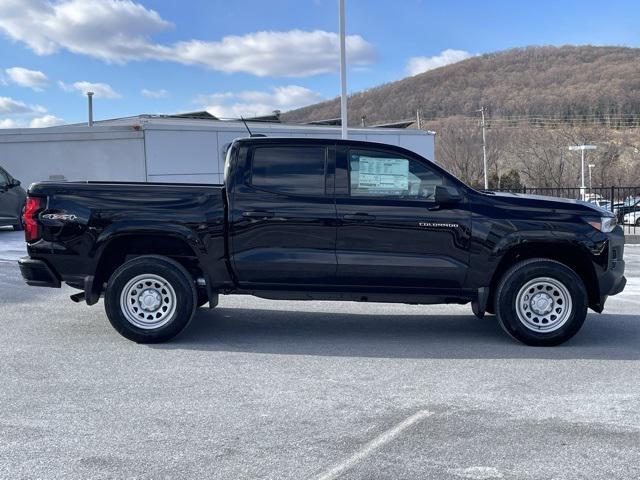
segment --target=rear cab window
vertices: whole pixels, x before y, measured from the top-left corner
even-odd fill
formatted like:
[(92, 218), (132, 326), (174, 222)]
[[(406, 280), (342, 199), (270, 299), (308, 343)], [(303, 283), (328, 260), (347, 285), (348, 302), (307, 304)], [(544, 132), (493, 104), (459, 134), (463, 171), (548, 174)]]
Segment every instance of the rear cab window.
[(350, 197), (401, 199), (428, 201), (435, 201), (435, 189), (437, 185), (449, 185), (448, 179), (438, 172), (422, 163), (395, 153), (372, 150), (350, 149), (349, 154), (349, 173)]
[(325, 194), (325, 179), (327, 163), (327, 150), (325, 146), (261, 146), (253, 149), (251, 164), (250, 184), (256, 188), (282, 194), (292, 195), (313, 196)]

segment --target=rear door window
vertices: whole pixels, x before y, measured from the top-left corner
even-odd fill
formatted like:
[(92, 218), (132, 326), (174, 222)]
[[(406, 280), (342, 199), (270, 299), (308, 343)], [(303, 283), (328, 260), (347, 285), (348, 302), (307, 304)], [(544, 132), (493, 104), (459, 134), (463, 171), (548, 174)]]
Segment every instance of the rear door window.
[(258, 188), (284, 194), (297, 195), (325, 195), (326, 147), (306, 146), (294, 147), (266, 146), (253, 149), (251, 172), (251, 185)]

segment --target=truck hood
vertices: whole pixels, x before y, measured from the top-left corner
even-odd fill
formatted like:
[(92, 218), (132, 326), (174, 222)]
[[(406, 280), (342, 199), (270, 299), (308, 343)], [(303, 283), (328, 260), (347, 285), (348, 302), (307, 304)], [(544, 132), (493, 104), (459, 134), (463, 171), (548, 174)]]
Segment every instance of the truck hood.
[(499, 192), (494, 192), (490, 193), (483, 193), (489, 197), (520, 208), (524, 207), (537, 208), (543, 208), (556, 210), (576, 212), (582, 214), (588, 214), (602, 216), (614, 216), (613, 213), (587, 201), (548, 196), (515, 193)]

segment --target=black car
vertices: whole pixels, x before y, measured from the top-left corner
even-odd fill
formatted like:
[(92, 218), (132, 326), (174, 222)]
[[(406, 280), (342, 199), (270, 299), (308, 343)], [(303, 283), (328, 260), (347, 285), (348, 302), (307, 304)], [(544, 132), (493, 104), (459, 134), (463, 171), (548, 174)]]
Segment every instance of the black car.
[(188, 323), (199, 305), (216, 306), (219, 294), (247, 294), (269, 299), (306, 300), (342, 300), (422, 304), (469, 303), (477, 316), (495, 312), (498, 323), (511, 336), (530, 345), (557, 345), (572, 337), (582, 327), (588, 308), (601, 313), (608, 297), (624, 290), (624, 235), (613, 214), (586, 202), (547, 197), (475, 191), (432, 162), (406, 149), (383, 144), (343, 140), (278, 138), (253, 138), (236, 140), (227, 152), (224, 185), (153, 184), (100, 182), (39, 183), (30, 187), (24, 219), (29, 256), (19, 262), (28, 285), (58, 287), (63, 282), (82, 291), (71, 297), (94, 305), (103, 296), (108, 319), (121, 335), (138, 342), (161, 342), (176, 336)]
[(20, 181), (15, 179), (2, 168), (0, 168), (0, 226), (13, 226), (14, 230), (23, 230), (21, 215), (26, 199), (26, 193), (22, 187)]

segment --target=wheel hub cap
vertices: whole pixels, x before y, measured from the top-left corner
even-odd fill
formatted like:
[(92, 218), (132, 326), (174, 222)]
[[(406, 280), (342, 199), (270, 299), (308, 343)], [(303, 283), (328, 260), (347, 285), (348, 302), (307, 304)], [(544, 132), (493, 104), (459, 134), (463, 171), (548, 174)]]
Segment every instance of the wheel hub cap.
[(142, 292), (142, 294), (137, 298), (141, 308), (146, 311), (154, 311), (158, 309), (162, 301), (161, 297), (159, 292), (153, 289), (147, 289)]
[(539, 315), (544, 315), (550, 312), (552, 308), (553, 304), (553, 299), (546, 293), (536, 293), (532, 298), (530, 304), (532, 311)]

